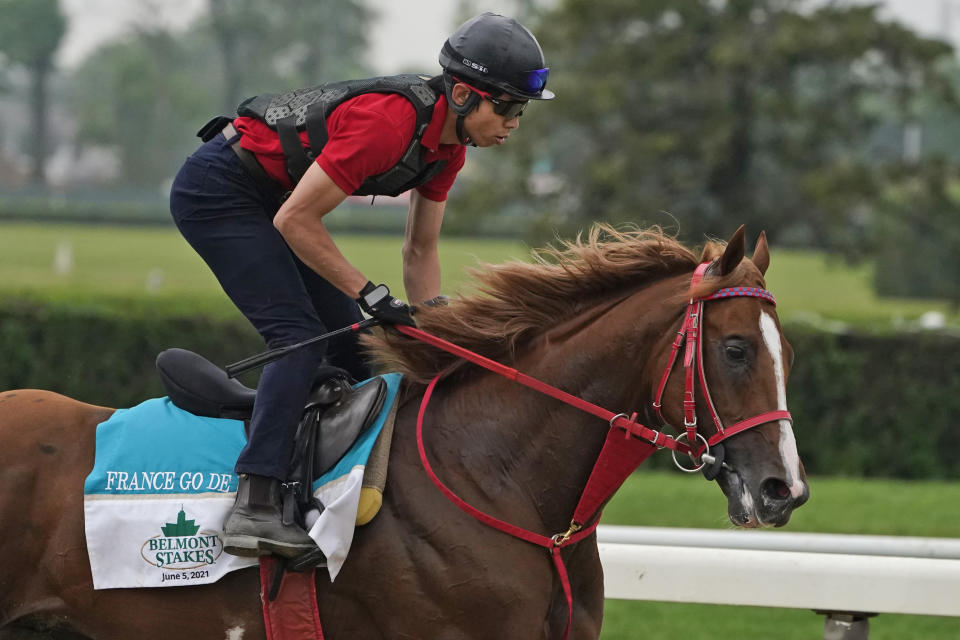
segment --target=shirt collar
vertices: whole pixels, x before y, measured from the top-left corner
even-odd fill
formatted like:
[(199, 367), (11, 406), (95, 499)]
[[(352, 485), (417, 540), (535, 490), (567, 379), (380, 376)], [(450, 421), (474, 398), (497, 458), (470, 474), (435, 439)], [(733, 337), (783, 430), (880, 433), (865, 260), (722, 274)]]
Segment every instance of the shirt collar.
[(421, 144), (431, 151), (436, 152), (440, 145), (440, 140), (447, 112), (447, 100), (445, 95), (441, 94), (435, 103), (431, 120), (421, 139)]

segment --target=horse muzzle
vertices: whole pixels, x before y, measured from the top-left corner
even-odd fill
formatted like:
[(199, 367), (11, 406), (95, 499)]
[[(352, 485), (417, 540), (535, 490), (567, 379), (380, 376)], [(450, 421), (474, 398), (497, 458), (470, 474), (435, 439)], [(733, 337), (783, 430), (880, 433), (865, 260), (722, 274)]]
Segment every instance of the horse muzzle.
[(760, 483), (757, 512), (761, 526), (771, 525), (777, 527), (787, 524), (793, 511), (809, 500), (809, 485), (804, 481), (799, 481), (798, 487), (792, 488), (779, 478), (769, 477)]
[(794, 510), (804, 504), (809, 498), (809, 487), (805, 481), (800, 481), (799, 486), (791, 487), (782, 479), (775, 476), (768, 476), (755, 483), (752, 478), (725, 464), (719, 467), (715, 477), (728, 500), (728, 517), (734, 525), (745, 528), (780, 527), (787, 524)]

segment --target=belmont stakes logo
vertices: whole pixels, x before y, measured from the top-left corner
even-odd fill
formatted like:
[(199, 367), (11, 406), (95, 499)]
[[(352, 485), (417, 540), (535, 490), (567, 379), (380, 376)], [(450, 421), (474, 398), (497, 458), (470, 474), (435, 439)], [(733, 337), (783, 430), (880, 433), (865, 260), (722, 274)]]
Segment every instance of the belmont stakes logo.
[(162, 534), (150, 538), (141, 546), (141, 555), (146, 562), (161, 569), (178, 571), (183, 573), (164, 574), (163, 581), (172, 580), (186, 580), (206, 577), (210, 574), (206, 571), (193, 571), (214, 564), (224, 550), (218, 532), (208, 530), (200, 531), (200, 527), (191, 519), (187, 519), (185, 511), (180, 509), (176, 523), (167, 523), (161, 527)]

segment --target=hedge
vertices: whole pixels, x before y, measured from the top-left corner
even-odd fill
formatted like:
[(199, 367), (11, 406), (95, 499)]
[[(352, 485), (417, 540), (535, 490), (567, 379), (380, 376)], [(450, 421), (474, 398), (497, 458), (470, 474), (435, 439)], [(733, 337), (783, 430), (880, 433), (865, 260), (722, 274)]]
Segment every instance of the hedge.
[[(933, 333), (907, 333), (888, 335), (825, 332), (802, 324), (784, 327), (797, 355), (787, 391), (800, 452), (808, 471), (815, 474), (909, 478), (960, 478), (960, 337)], [(153, 364), (157, 352), (173, 346), (191, 349), (222, 365), (263, 350), (263, 345), (244, 319), (216, 320), (205, 317), (171, 317), (140, 305), (127, 314), (22, 300), (0, 303), (0, 388), (47, 388), (87, 402), (118, 407), (129, 406), (164, 393)], [(669, 463), (669, 455), (660, 455), (649, 464), (662, 467)], [(255, 385), (255, 374), (243, 380)]]
[[(166, 316), (142, 304), (128, 313), (122, 314), (92, 307), (80, 308), (64, 304), (46, 304), (25, 300), (0, 304), (0, 389), (23, 388), (48, 389), (89, 403), (115, 407), (129, 407), (148, 398), (165, 395), (154, 365), (156, 355), (165, 348), (180, 347), (195, 351), (223, 366), (263, 350), (263, 343), (243, 318), (233, 321), (215, 320), (205, 316), (190, 317)], [(243, 378), (247, 384), (255, 384), (255, 378)]]
[(787, 335), (797, 354), (788, 387), (788, 403), (795, 420), (795, 431), (802, 459), (810, 471), (857, 476), (881, 476), (903, 478), (960, 478), (960, 336), (940, 333), (916, 332), (882, 335), (820, 332), (804, 327), (786, 327)]

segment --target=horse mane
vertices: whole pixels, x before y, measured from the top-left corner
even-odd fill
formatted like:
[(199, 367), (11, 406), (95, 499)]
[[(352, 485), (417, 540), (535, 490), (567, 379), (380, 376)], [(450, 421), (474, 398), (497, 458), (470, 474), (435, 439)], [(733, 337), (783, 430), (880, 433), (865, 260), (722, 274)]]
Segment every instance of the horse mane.
[[(708, 242), (700, 258), (658, 227), (620, 229), (596, 222), (584, 239), (580, 233), (574, 241), (562, 241), (559, 247), (549, 246), (531, 251), (532, 262), (515, 260), (500, 264), (481, 263), (467, 272), (475, 280), (477, 292), (453, 297), (447, 306), (419, 307), (415, 317), (419, 328), (494, 360), (507, 363), (514, 360), (518, 348), (532, 338), (619, 293), (628, 291), (667, 277), (693, 271), (701, 260), (718, 256), (723, 244)], [(363, 346), (381, 370), (402, 372), (409, 381), (424, 383), (441, 372), (450, 373), (465, 362), (453, 355), (424, 345), (395, 331), (379, 330), (362, 338)]]

